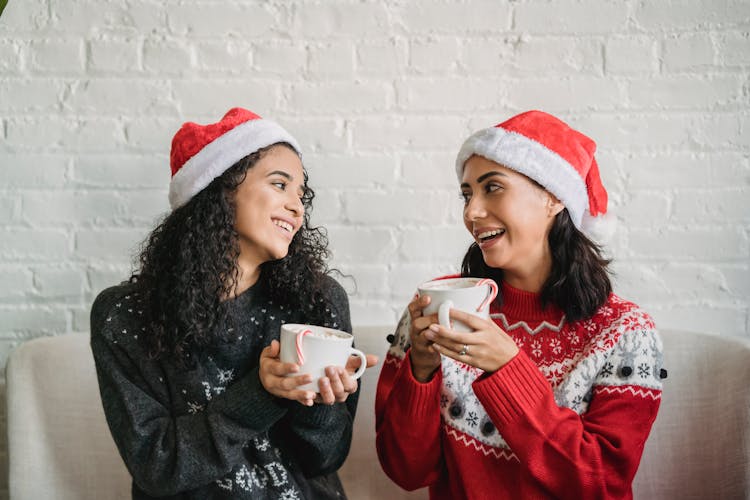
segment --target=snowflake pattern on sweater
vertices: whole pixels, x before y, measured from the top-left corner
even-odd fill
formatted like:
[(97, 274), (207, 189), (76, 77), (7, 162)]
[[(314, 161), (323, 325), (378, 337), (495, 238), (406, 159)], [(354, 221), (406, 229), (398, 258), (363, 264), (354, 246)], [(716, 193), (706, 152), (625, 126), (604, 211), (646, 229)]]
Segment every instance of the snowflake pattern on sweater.
[[(567, 324), (563, 315), (557, 322), (540, 321), (536, 324), (510, 320), (504, 313), (494, 310), (491, 317), (533, 361), (552, 387), (556, 405), (569, 408), (579, 414), (585, 413), (595, 392), (614, 393), (626, 392), (636, 396), (658, 400), (661, 396), (662, 346), (651, 318), (634, 304), (612, 294), (606, 304), (590, 319)], [(472, 384), (484, 371), (442, 355), (441, 366), (443, 381), (440, 397), (440, 408), (446, 434), (468, 447), (472, 447), (488, 456), (510, 460), (518, 459), (494, 426), (472, 388)], [(407, 309), (401, 317), (385, 362), (399, 366), (409, 347), (409, 330), (411, 319)]]

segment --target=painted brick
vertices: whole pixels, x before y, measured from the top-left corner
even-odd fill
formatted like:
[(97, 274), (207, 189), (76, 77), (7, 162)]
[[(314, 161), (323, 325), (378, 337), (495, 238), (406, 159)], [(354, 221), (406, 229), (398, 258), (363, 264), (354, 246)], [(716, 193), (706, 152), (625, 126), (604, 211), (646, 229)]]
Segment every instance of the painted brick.
[(488, 38), (471, 37), (463, 40), (458, 63), (461, 69), (471, 76), (486, 75), (502, 75), (515, 74), (519, 68), (530, 61), (520, 61), (515, 54), (518, 41), (516, 37), (496, 37)]
[(101, 72), (122, 74), (125, 73), (136, 72), (140, 69), (139, 56), (141, 49), (139, 41), (135, 39), (94, 39), (89, 42), (89, 60), (88, 58), (89, 69), (94, 72)]
[(65, 105), (77, 111), (77, 113), (104, 116), (119, 116), (132, 113), (137, 115), (158, 113), (168, 115), (177, 113), (176, 104), (170, 101), (171, 89), (162, 83), (140, 80), (131, 80), (115, 78), (98, 78), (90, 80), (84, 80), (72, 86), (65, 100)]
[(607, 73), (616, 74), (649, 74), (654, 73), (658, 70), (657, 41), (651, 37), (616, 36), (607, 40), (605, 47), (605, 69)]
[(518, 4), (514, 10), (514, 29), (521, 32), (534, 33), (608, 33), (622, 31), (627, 27), (629, 14), (627, 4), (623, 2), (590, 0), (582, 1), (560, 1), (552, 3), (540, 0), (534, 0), (526, 3)]
[(637, 3), (633, 15), (637, 26), (643, 29), (657, 31), (703, 28), (741, 22), (750, 16), (750, 5), (742, 0), (648, 0)]
[(745, 79), (739, 76), (726, 76), (711, 78), (699, 78), (692, 75), (663, 78), (665, 79), (639, 79), (631, 80), (627, 85), (627, 91), (631, 108), (649, 110), (669, 108), (673, 110), (682, 109), (713, 109), (719, 106), (725, 106), (742, 96)]
[(351, 113), (367, 111), (375, 111), (389, 108), (393, 99), (391, 90), (388, 85), (377, 82), (372, 84), (346, 83), (326, 83), (313, 86), (309, 84), (294, 84), (289, 93), (289, 106), (293, 109), (306, 109), (315, 114), (320, 113), (329, 114), (333, 112), (347, 112)]
[(349, 36), (362, 37), (381, 36), (389, 31), (389, 17), (385, 6), (379, 3), (338, 3), (331, 2), (310, 4), (302, 3), (295, 6), (293, 24), (303, 37), (317, 38), (329, 34), (329, 36)]
[(455, 193), (430, 191), (427, 197), (424, 192), (406, 191), (392, 191), (385, 193), (379, 193), (371, 190), (363, 192), (348, 192), (344, 194), (344, 202), (345, 212), (349, 220), (356, 224), (379, 224), (398, 225), (415, 223), (430, 224), (440, 224), (448, 220), (451, 213), (460, 207), (457, 196), (450, 196)]
[(543, 75), (555, 74), (560, 76), (567, 75), (571, 76), (588, 75), (600, 76), (603, 72), (603, 51), (601, 41), (597, 38), (582, 37), (578, 36), (572, 37), (524, 36), (517, 42), (515, 61), (516, 68), (515, 73), (523, 76), (536, 77)]
[(131, 274), (131, 270), (129, 266), (123, 264), (119, 265), (114, 265), (111, 263), (107, 263), (100, 265), (95, 265), (89, 266), (86, 273), (89, 286), (93, 296), (96, 296), (100, 292), (107, 288), (118, 284), (129, 279)]
[(321, 188), (315, 190), (315, 198), (313, 202), (312, 215), (311, 220), (313, 225), (318, 226), (341, 222), (345, 219), (342, 215), (341, 197), (338, 191)]
[(77, 258), (86, 260), (87, 262), (94, 261), (111, 263), (117, 265), (124, 265), (130, 262), (130, 258), (137, 253), (140, 244), (147, 236), (152, 228), (124, 228), (122, 229), (79, 229), (75, 235), (75, 254)]
[(337, 41), (323, 44), (316, 44), (309, 47), (309, 69), (308, 74), (313, 78), (340, 80), (348, 80), (354, 75), (355, 49), (350, 40), (341, 42)]
[(15, 267), (0, 267), (0, 283), (3, 283), (0, 287), (0, 302), (6, 303), (11, 299), (20, 299), (33, 292), (33, 274), (27, 268), (19, 266)]
[(44, 0), (29, 0), (21, 2), (8, 2), (2, 14), (2, 21), (3, 31), (9, 33), (37, 33), (47, 27), (50, 20), (48, 1)]
[(33, 270), (34, 272), (34, 283), (41, 297), (55, 298), (66, 297), (79, 297), (83, 291), (84, 285), (84, 274), (82, 269), (78, 268), (64, 268), (45, 266), (35, 266)]
[(0, 179), (2, 179), (2, 188), (8, 189), (25, 188), (63, 187), (65, 181), (65, 176), (69, 159), (61, 155), (31, 154), (6, 154), (0, 153)]
[(307, 51), (304, 45), (275, 40), (255, 43), (253, 49), (253, 70), (264, 74), (281, 75), (298, 75), (306, 69), (307, 61)]
[(468, 80), (461, 78), (452, 79), (444, 78), (437, 79), (433, 78), (410, 78), (397, 81), (397, 100), (399, 108), (420, 111), (436, 110), (440, 111), (467, 112), (477, 109), (493, 108), (500, 103), (503, 91), (495, 82), (479, 79)]
[(143, 54), (143, 64), (144, 70), (151, 73), (160, 75), (171, 74), (173, 75), (186, 73), (193, 65), (194, 53), (187, 41), (160, 39), (150, 38), (144, 41)]
[[(125, 125), (125, 134), (128, 147), (138, 152), (151, 152), (165, 155), (169, 154), (172, 138), (179, 129), (181, 125), (180, 119), (165, 119), (150, 117), (144, 118), (135, 118)], [(220, 116), (210, 121), (215, 121), (219, 119)]]
[(723, 65), (730, 66), (745, 66), (750, 65), (750, 33), (747, 31), (730, 32), (718, 37), (717, 48), (717, 54)]
[(188, 37), (225, 37), (238, 36), (243, 38), (270, 35), (273, 26), (278, 25), (270, 7), (256, 2), (250, 4), (236, 3), (222, 4), (220, 9), (214, 4), (177, 4), (169, 5), (167, 12), (167, 20), (170, 31), (177, 35)]
[(67, 148), (77, 151), (108, 151), (116, 148), (122, 139), (122, 131), (120, 126), (115, 120), (94, 118), (82, 119), (73, 119), (57, 116), (40, 119), (9, 119), (7, 133), (8, 143), (16, 147), (34, 149), (38, 151), (60, 150)]
[(454, 224), (449, 226), (421, 226), (406, 230), (401, 236), (402, 242), (399, 251), (399, 256), (402, 262), (420, 262), (431, 261), (438, 265), (454, 264), (458, 266), (471, 243), (471, 237), (464, 227)]
[(66, 331), (67, 325), (67, 320), (64, 312), (56, 308), (44, 307), (30, 307), (19, 309), (11, 309), (0, 308), (0, 334), (14, 333), (33, 334), (32, 336), (37, 336), (41, 334), (49, 334), (60, 333)]
[(511, 26), (511, 7), (498, 2), (483, 0), (478, 0), (468, 4), (458, 3), (454, 1), (443, 3), (421, 1), (409, 2), (404, 5), (401, 11), (396, 13), (408, 33), (453, 33), (500, 32), (509, 30)]
[[(630, 249), (638, 256), (642, 258), (667, 259), (674, 261), (695, 260), (724, 260), (747, 259), (750, 254), (750, 247), (747, 234), (737, 228), (729, 226), (717, 227), (712, 224), (709, 228), (699, 227), (689, 227), (684, 229), (660, 228), (659, 230), (634, 228), (629, 231)], [(723, 242), (720, 246), (712, 243), (719, 241)]]
[(714, 64), (715, 56), (715, 52), (714, 43), (709, 33), (702, 33), (694, 34), (679, 34), (665, 39), (663, 51), (663, 64), (668, 71), (696, 70), (709, 68)]
[(416, 72), (420, 74), (438, 74), (455, 72), (459, 64), (461, 49), (458, 39), (454, 37), (446, 38), (431, 38), (425, 39), (421, 39), (413, 41), (410, 46), (410, 67)]
[(333, 256), (334, 263), (346, 263), (352, 265), (371, 264), (375, 263), (384, 264), (390, 262), (395, 256), (395, 239), (390, 230), (379, 228), (366, 228), (350, 226), (331, 225), (327, 227), (329, 236), (330, 246)]
[(576, 109), (581, 110), (608, 110), (615, 109), (623, 103), (623, 92), (620, 86), (602, 78), (572, 78), (551, 80), (546, 79), (525, 80), (509, 84), (507, 92), (510, 105), (517, 109), (541, 109), (551, 112), (558, 112)]
[(209, 72), (214, 76), (216, 73), (237, 75), (247, 71), (251, 68), (252, 56), (252, 50), (250, 44), (243, 41), (230, 40), (208, 41), (199, 40), (195, 42), (195, 49), (197, 62), (197, 66), (202, 70)]
[(372, 153), (374, 154), (349, 154), (345, 155), (317, 154), (305, 155), (303, 159), (310, 176), (310, 184), (315, 190), (318, 186), (325, 187), (336, 186), (343, 189), (356, 188), (389, 186), (396, 183), (396, 168), (397, 160), (393, 155)]
[(365, 118), (353, 120), (353, 148), (358, 151), (388, 151), (396, 149), (421, 150), (445, 150), (457, 152), (462, 140), (469, 135), (464, 117), (440, 116), (439, 121), (440, 127), (435, 126), (436, 119), (431, 117), (417, 116), (399, 116), (398, 118), (389, 119), (386, 127), (381, 118)]
[(640, 227), (663, 223), (669, 217), (670, 211), (670, 197), (664, 193), (646, 192), (635, 191), (630, 193), (623, 206), (617, 208), (617, 215), (623, 218), (625, 224), (629, 227)]
[(31, 57), (30, 64), (30, 69), (41, 72), (53, 72), (67, 74), (74, 74), (79, 73), (83, 70), (84, 64), (84, 46), (82, 40), (76, 39), (43, 39), (45, 40), (34, 41), (29, 48)]
[[(662, 306), (652, 306), (649, 310), (657, 325), (670, 325), (670, 329), (701, 332), (726, 336), (735, 336), (743, 338), (749, 338), (743, 332), (746, 327), (746, 319), (747, 310), (742, 307), (722, 305), (687, 304), (683, 305), (675, 304)], [(701, 311), (696, 314), (696, 310)]]
[(142, 0), (137, 0), (127, 3), (112, 3), (95, 0), (50, 0), (50, 9), (52, 13), (51, 23), (59, 32), (77, 33), (88, 35), (102, 33), (129, 33), (138, 32), (142, 34), (149, 34), (157, 32), (163, 32), (166, 28), (166, 20), (164, 11), (160, 4)]
[(453, 191), (458, 199), (458, 182), (455, 171), (455, 162), (456, 152), (430, 153), (405, 153), (401, 155), (402, 173), (400, 181), (403, 185), (421, 188), (433, 187), (442, 188)]
[(681, 223), (712, 224), (722, 225), (728, 223), (750, 223), (750, 200), (747, 185), (732, 188), (705, 190), (707, 189), (683, 191), (676, 192), (674, 199), (674, 221)]
[[(22, 205), (22, 217), (25, 222), (35, 227), (66, 227), (75, 224), (102, 224), (111, 225), (122, 212), (122, 201), (116, 193), (92, 192), (59, 192), (31, 191), (23, 194)], [(54, 206), (54, 210), (49, 209)]]
[(393, 75), (403, 74), (408, 66), (408, 47), (405, 41), (397, 39), (392, 39), (384, 40), (377, 39), (373, 40), (364, 40), (360, 42), (356, 49), (357, 59), (357, 73), (376, 78), (392, 77)]
[(169, 158), (167, 154), (161, 155), (151, 154), (142, 156), (132, 155), (106, 155), (84, 156), (75, 159), (72, 170), (71, 182), (78, 188), (100, 187), (109, 188), (164, 188), (168, 186), (171, 177), (169, 163)]
[(45, 229), (0, 229), (0, 259), (11, 261), (44, 260), (58, 260), (70, 258), (69, 238), (65, 232), (59, 230)]
[(0, 74), (6, 74), (10, 75), (19, 74), (23, 68), (23, 60), (21, 54), (21, 49), (19, 43), (14, 40), (8, 39), (0, 39)]

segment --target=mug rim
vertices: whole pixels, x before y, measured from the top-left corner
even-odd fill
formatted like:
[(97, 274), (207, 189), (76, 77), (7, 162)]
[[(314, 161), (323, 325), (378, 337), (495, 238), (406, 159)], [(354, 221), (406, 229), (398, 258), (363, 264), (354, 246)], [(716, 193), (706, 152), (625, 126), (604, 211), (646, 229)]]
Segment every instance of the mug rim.
[(296, 335), (300, 331), (295, 331), (291, 328), (299, 327), (299, 329), (314, 329), (323, 330), (327, 332), (333, 332), (334, 338), (330, 337), (309, 336), (304, 339), (311, 339), (331, 341), (347, 341), (354, 336), (351, 333), (333, 328), (319, 325), (294, 323), (282, 323), (280, 328)]
[(454, 291), (472, 288), (471, 286), (452, 288), (437, 288), (427, 285), (432, 285), (453, 283), (461, 281), (473, 282), (475, 284), (482, 280), (484, 278), (472, 277), (458, 277), (454, 278), (450, 278), (436, 279), (423, 282), (418, 287), (418, 291), (446, 291), (450, 290)]

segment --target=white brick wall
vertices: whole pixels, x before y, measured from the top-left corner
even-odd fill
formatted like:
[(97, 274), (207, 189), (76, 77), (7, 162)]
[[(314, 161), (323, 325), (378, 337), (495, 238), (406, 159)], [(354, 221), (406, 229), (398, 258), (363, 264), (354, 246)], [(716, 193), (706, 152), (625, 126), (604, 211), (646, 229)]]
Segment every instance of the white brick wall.
[(253, 0), (185, 2), (70, 0), (11, 0), (0, 22), (0, 366), (13, 346), (30, 337), (88, 329), (87, 311), (98, 290), (128, 275), (132, 251), (165, 210), (170, 137), (184, 120), (215, 121), (229, 107), (239, 104), (281, 122), (300, 139), (318, 198), (314, 220), (329, 227), (335, 266), (354, 276), (359, 287), (351, 297), (354, 323), (392, 323), (419, 280), (456, 269), (469, 238), (463, 232), (451, 161), (461, 141), (471, 132), (531, 107), (557, 113), (599, 141), (600, 163), (620, 228), (611, 246), (618, 292), (650, 310), (662, 328), (690, 328), (750, 338), (750, 3), (746, 0), (363, 0)]

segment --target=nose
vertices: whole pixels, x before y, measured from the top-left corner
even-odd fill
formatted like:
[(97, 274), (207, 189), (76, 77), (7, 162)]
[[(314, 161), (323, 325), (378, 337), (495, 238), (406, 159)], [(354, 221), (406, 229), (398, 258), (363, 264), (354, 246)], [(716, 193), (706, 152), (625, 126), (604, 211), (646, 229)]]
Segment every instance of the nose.
[(474, 221), (482, 218), (486, 216), (486, 212), (483, 201), (481, 200), (481, 196), (475, 196), (477, 195), (471, 197), (467, 203), (464, 208), (464, 219), (468, 221)]
[(285, 203), (285, 208), (289, 211), (296, 217), (301, 217), (304, 213), (304, 205), (301, 199), (295, 193), (290, 190), (287, 199)]

